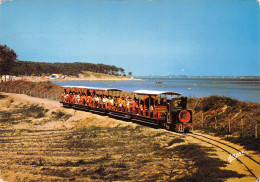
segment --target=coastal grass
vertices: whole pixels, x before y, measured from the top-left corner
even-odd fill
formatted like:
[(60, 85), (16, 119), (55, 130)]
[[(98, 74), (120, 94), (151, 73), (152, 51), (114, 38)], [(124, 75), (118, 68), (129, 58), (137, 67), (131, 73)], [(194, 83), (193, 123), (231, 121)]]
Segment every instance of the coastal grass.
[(26, 119), (31, 117), (32, 118), (40, 118), (45, 116), (45, 113), (49, 110), (44, 109), (44, 107), (37, 105), (34, 104), (30, 105), (24, 105), (19, 107), (10, 108), (10, 107), (11, 106), (7, 104), (7, 108), (9, 108), (11, 109), (3, 111), (0, 111), (1, 118), (0, 119), (1, 122), (11, 122), (19, 123), (18, 121), (22, 119)]
[(42, 106), (40, 106), (36, 104), (31, 104), (33, 105), (25, 105), (21, 108), (20, 108), (19, 112), (26, 118), (27, 117), (40, 118), (45, 116), (45, 114), (48, 110), (46, 109)]
[(60, 110), (56, 111), (54, 111), (51, 113), (53, 118), (58, 119), (64, 119), (67, 120), (68, 119), (73, 115), (69, 114), (68, 114)]
[[(193, 116), (194, 130), (199, 130), (202, 132), (212, 134), (226, 138), (227, 135), (229, 138), (228, 140), (234, 143), (239, 143), (244, 146), (256, 151), (259, 151), (260, 145), (258, 139), (255, 139), (256, 135), (256, 125), (260, 126), (260, 104), (248, 102), (243, 102), (229, 97), (212, 95), (208, 97), (200, 98), (190, 98), (188, 101), (188, 108), (193, 110)], [(260, 135), (260, 131), (258, 128), (257, 134)], [(228, 129), (230, 125), (230, 130)], [(246, 142), (241, 142), (243, 140)]]
[(255, 138), (255, 136), (254, 135), (250, 136), (246, 135), (243, 135), (243, 133), (235, 132), (229, 132), (226, 130), (220, 130), (212, 128), (196, 126), (195, 125), (194, 130), (200, 131), (201, 133), (205, 133), (211, 135), (217, 136), (222, 138), (223, 139), (232, 143), (241, 145), (242, 146), (246, 148), (244, 149), (260, 152), (260, 138)]
[(241, 145), (245, 147), (245, 149), (250, 150), (256, 151), (260, 152), (260, 138), (258, 138), (247, 136), (241, 136), (237, 137), (226, 137), (225, 140)]

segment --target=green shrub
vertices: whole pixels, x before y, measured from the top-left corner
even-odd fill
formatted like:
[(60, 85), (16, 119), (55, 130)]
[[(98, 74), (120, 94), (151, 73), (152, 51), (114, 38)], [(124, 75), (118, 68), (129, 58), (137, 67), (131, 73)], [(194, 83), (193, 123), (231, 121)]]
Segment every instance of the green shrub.
[(57, 112), (52, 112), (53, 117), (58, 119), (63, 118), (67, 120), (68, 119), (73, 115), (67, 114), (65, 113), (60, 110)]
[(29, 117), (40, 118), (45, 116), (46, 111), (43, 106), (39, 106), (39, 105), (34, 104), (32, 105), (28, 106), (30, 107), (24, 106), (23, 107), (20, 112), (22, 113), (24, 117)]

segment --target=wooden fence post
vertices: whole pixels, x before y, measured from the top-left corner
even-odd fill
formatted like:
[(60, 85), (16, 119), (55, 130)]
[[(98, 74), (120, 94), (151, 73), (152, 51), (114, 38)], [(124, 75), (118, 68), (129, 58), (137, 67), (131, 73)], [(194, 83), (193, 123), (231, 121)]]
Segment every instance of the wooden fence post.
[(241, 119), (241, 124), (242, 136), (243, 134), (243, 119)]
[(258, 138), (257, 127), (258, 124), (256, 124), (255, 129), (255, 138), (257, 139)]
[(217, 129), (217, 118), (215, 116), (215, 129)]
[(203, 112), (202, 115), (202, 128), (204, 125), (203, 116)]
[(229, 134), (231, 131), (230, 122), (230, 118), (228, 122), (229, 128)]

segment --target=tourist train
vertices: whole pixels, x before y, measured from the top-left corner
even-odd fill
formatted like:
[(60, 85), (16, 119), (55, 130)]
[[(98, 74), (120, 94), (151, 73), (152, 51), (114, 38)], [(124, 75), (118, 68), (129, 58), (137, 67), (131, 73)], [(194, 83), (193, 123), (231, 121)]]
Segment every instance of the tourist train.
[(165, 91), (139, 90), (131, 92), (124, 92), (120, 89), (112, 88), (103, 88), (79, 86), (63, 86), (61, 90), (60, 101), (64, 106), (82, 109), (89, 111), (102, 113), (107, 115), (130, 119), (136, 121), (153, 124), (166, 129), (179, 132), (190, 132), (193, 130), (192, 117), (192, 111), (187, 109), (187, 97), (183, 97), (180, 93)]

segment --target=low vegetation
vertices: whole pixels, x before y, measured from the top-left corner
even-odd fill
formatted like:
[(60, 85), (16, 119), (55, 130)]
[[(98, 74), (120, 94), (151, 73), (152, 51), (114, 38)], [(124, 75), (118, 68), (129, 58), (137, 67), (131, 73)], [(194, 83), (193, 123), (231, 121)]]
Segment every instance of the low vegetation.
[[(202, 98), (193, 98), (189, 99), (188, 107), (193, 110), (193, 119), (195, 127), (195, 130), (200, 130), (207, 133), (213, 133), (219, 136), (225, 136), (227, 140), (240, 144), (251, 150), (260, 151), (260, 144), (259, 137), (257, 139), (255, 138), (256, 132), (256, 125), (258, 125), (258, 129), (257, 133), (258, 137), (260, 133), (260, 104), (255, 103), (238, 101), (238, 100), (227, 97), (213, 95), (213, 96)], [(230, 125), (230, 131), (228, 130)]]
[(1, 122), (8, 122), (14, 124), (16, 124), (20, 122), (21, 121), (31, 121), (31, 118), (35, 118), (34, 119), (45, 117), (45, 113), (49, 111), (45, 109), (44, 108), (43, 106), (35, 105), (36, 104), (28, 105), (23, 105), (19, 106), (15, 105), (15, 108), (10, 107), (10, 101), (7, 101), (6, 106), (7, 104), (7, 108), (11, 108), (8, 110), (4, 110), (0, 111), (0, 116), (1, 114), (0, 121)]
[(73, 115), (69, 114), (68, 114), (60, 110), (56, 111), (58, 112), (53, 111), (52, 114), (53, 118), (56, 119), (64, 119), (67, 120), (68, 119)]
[(59, 97), (61, 89), (61, 86), (54, 84), (50, 82), (40, 82), (32, 83), (34, 82), (24, 81), (19, 80), (17, 81), (12, 81), (4, 82), (0, 83), (0, 90), (6, 91), (8, 92), (12, 92), (30, 95), (38, 97), (44, 97), (51, 96), (51, 95)]

